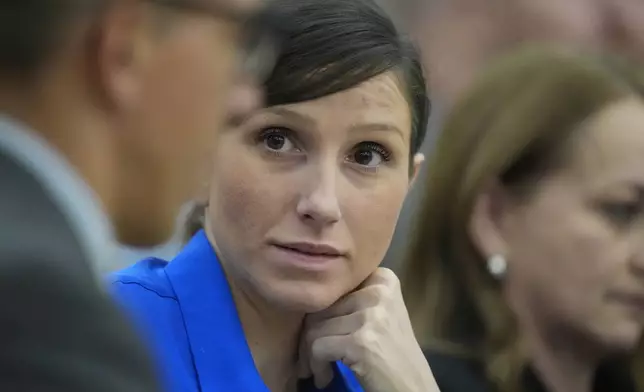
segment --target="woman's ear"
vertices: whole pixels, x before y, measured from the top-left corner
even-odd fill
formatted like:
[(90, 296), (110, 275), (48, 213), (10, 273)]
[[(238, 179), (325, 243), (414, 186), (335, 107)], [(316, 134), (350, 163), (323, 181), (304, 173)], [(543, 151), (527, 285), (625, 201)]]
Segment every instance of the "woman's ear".
[(420, 153), (416, 153), (413, 158), (413, 166), (412, 170), (413, 170), (411, 177), (410, 184), (410, 188), (414, 185), (417, 178), (420, 170), (422, 167), (423, 162), (425, 161), (425, 157), (424, 154)]
[(201, 181), (197, 190), (194, 200), (195, 204), (201, 206), (207, 206), (209, 203), (209, 181), (205, 180)]
[(210, 187), (212, 171), (212, 163), (211, 156), (209, 153), (203, 160), (202, 164), (200, 165), (199, 182), (196, 192), (193, 199), (194, 203), (199, 206), (208, 206), (209, 202), (210, 194)]
[(502, 255), (507, 257), (509, 250), (509, 245), (506, 238), (504, 228), (504, 221), (511, 212), (511, 200), (505, 188), (497, 181), (493, 181), (483, 188), (481, 192), (475, 198), (468, 226), (470, 238), (477, 249), (486, 260), (494, 255)]

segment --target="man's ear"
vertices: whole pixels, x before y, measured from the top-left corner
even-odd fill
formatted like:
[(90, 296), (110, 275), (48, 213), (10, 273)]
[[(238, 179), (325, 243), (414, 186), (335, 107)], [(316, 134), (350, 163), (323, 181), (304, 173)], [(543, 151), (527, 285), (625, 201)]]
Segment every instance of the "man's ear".
[(469, 223), (469, 234), (473, 243), (484, 258), (486, 259), (494, 255), (507, 255), (509, 251), (509, 245), (506, 241), (504, 230), (504, 220), (511, 211), (512, 203), (511, 199), (506, 190), (500, 183), (494, 181), (487, 184), (475, 199)]
[(142, 98), (141, 92), (144, 79), (143, 76), (152, 53), (153, 43), (147, 24), (144, 6), (135, 2), (117, 2), (106, 7), (96, 24), (92, 51), (98, 72), (95, 76), (102, 92), (103, 98), (109, 107), (127, 111), (130, 107), (137, 106)]
[(411, 178), (410, 183), (410, 187), (413, 187), (415, 183), (423, 163), (425, 161), (425, 157), (424, 154), (420, 153), (416, 153), (413, 158), (413, 165)]

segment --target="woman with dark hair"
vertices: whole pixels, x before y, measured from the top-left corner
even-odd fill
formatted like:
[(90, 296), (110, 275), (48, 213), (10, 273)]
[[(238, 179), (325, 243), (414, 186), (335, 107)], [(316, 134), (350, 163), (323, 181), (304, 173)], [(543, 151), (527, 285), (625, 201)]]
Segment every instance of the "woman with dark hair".
[(208, 185), (199, 200), (204, 210), (204, 230), (198, 231), (174, 261), (147, 259), (112, 276), (112, 291), (149, 338), (170, 391), (184, 392), (257, 391), (309, 391), (428, 392), (436, 389), (431, 371), (414, 336), (396, 276), (388, 269), (378, 268), (391, 239), (404, 198), (423, 158), (417, 154), (425, 132), (429, 108), (424, 80), (414, 48), (399, 35), (388, 17), (370, 0), (276, 0), (270, 5), (281, 18), (289, 21), (275, 70), (265, 83), (268, 107), (240, 119), (220, 134), (209, 165)]

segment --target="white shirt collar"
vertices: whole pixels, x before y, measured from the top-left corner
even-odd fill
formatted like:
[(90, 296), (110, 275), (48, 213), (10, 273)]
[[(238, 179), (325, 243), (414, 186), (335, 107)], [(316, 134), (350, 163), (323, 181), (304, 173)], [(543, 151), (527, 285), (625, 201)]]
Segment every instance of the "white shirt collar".
[(96, 272), (101, 274), (111, 271), (110, 265), (114, 262), (116, 244), (114, 232), (109, 219), (102, 207), (100, 201), (91, 188), (86, 184), (77, 171), (62, 155), (48, 144), (46, 140), (23, 124), (0, 113), (0, 150), (11, 156), (37, 179), (45, 189), (67, 219), (73, 231), (80, 243), (87, 258)]

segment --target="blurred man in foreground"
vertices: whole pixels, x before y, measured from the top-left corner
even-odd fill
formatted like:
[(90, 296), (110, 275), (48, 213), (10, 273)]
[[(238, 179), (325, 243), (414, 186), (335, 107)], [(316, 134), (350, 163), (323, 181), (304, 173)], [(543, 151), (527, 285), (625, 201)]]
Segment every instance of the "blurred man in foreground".
[[(250, 81), (271, 58), (266, 46), (240, 47), (252, 28), (263, 38), (269, 35), (256, 15), (260, 0), (140, 0), (136, 1), (78, 0), (3, 0), (0, 13), (0, 244), (0, 391), (156, 391), (154, 371), (136, 337), (101, 290), (95, 269), (110, 261), (110, 246), (116, 238), (128, 244), (142, 246), (160, 243), (170, 236), (180, 205), (192, 195), (196, 184), (197, 167), (232, 104), (237, 116), (259, 104), (255, 89), (237, 89), (239, 77)], [(237, 75), (237, 57), (244, 48), (249, 59), (245, 75)]]

